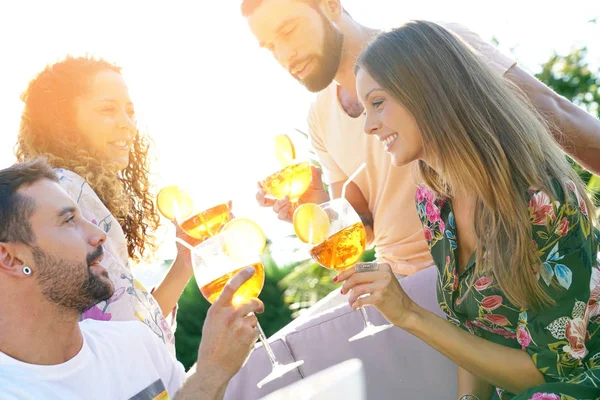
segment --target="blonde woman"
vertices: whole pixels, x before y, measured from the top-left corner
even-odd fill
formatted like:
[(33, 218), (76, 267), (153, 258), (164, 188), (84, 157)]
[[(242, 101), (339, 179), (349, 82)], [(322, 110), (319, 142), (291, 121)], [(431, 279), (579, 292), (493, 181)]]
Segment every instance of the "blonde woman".
[(100, 320), (141, 320), (166, 344), (173, 355), (174, 351), (173, 320), (167, 321), (192, 273), (189, 251), (182, 246), (178, 246), (177, 258), (163, 282), (151, 293), (133, 278), (130, 262), (147, 261), (156, 249), (153, 234), (159, 223), (159, 217), (150, 192), (148, 151), (149, 139), (137, 130), (135, 111), (119, 67), (100, 59), (88, 57), (68, 57), (63, 60), (47, 67), (32, 80), (22, 96), (25, 105), (22, 115), (16, 153), (19, 162), (43, 156), (57, 169), (61, 184), (77, 202), (84, 217), (102, 228), (107, 234), (104, 263), (115, 286), (115, 294), (108, 300), (99, 304), (85, 312), (82, 317)]
[(379, 36), (365, 49), (357, 64), (357, 88), (366, 112), (365, 133), (377, 136), (397, 167), (418, 160), (418, 171), (423, 183), (416, 192), (417, 209), (429, 248), (439, 272), (437, 287), (438, 300), (450, 323), (415, 305), (402, 289), (386, 263), (374, 271), (357, 274), (352, 268), (334, 279), (343, 282), (342, 293), (351, 292), (350, 303), (353, 307), (375, 305), (389, 321), (415, 335), (454, 361), (459, 367), (459, 398), (491, 399), (594, 399), (600, 397), (600, 310), (600, 266), (597, 259), (598, 233), (594, 226), (594, 209), (578, 176), (574, 173), (547, 128), (519, 90), (507, 80), (498, 77), (464, 41), (435, 23), (418, 21)]

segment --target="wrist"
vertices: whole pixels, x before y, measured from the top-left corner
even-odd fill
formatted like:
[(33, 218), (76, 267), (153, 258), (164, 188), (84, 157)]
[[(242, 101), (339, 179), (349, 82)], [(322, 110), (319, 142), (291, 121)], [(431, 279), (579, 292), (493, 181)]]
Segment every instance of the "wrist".
[(298, 201), (298, 204), (311, 203), (320, 204), (328, 202), (332, 199), (327, 191), (323, 189), (318, 188), (314, 189), (313, 188), (309, 188)]
[(203, 382), (206, 386), (211, 388), (217, 391), (222, 388), (226, 388), (229, 382), (234, 374), (224, 369), (217, 365), (206, 365), (205, 362), (203, 366), (199, 360), (196, 371), (198, 381)]
[(318, 203), (316, 204), (321, 204), (327, 202), (331, 200), (329, 193), (325, 190), (324, 189), (319, 192), (318, 200), (317, 198)]
[(186, 379), (186, 380), (175, 396), (175, 400), (222, 400), (226, 391), (227, 386), (227, 382), (216, 381), (208, 375), (208, 376), (196, 371)]
[(404, 313), (401, 319), (394, 323), (397, 326), (408, 332), (413, 334), (417, 332), (424, 326), (425, 314), (427, 311), (419, 306), (415, 303), (411, 301), (410, 305)]
[(171, 266), (171, 270), (172, 269), (180, 271), (190, 274), (190, 277), (193, 272), (193, 267), (191, 258), (191, 254), (189, 250), (185, 249), (180, 250), (178, 249), (175, 260)]

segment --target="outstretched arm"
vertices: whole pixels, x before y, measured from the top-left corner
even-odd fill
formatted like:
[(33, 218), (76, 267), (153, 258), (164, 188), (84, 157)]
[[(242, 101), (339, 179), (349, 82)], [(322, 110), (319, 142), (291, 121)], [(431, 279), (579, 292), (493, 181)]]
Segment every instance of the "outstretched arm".
[(518, 65), (514, 65), (505, 73), (505, 77), (509, 79), (523, 90), (540, 114), (550, 122), (553, 135), (566, 153), (591, 172), (600, 175), (600, 120), (556, 93), (540, 81), (522, 69)]

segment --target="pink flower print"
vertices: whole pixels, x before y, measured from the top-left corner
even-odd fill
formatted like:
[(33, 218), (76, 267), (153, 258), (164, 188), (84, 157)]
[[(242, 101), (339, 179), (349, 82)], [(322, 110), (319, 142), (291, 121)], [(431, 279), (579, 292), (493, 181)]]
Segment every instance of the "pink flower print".
[(427, 202), (432, 203), (434, 199), (434, 197), (433, 193), (429, 188), (425, 187), (424, 188), (424, 196), (426, 201), (427, 199)]
[(174, 344), (175, 340), (173, 335), (172, 330), (167, 321), (165, 317), (160, 317), (160, 323), (162, 331), (166, 334), (166, 339), (169, 343)]
[(587, 207), (585, 203), (583, 198), (579, 198), (579, 206), (583, 215), (588, 216), (588, 212)]
[(484, 318), (489, 322), (495, 325), (502, 326), (508, 325), (510, 324), (508, 320), (505, 316), (497, 314), (489, 314), (484, 316)]
[(445, 231), (445, 224), (440, 218), (439, 222), (439, 226), (440, 230), (442, 233), (442, 235)]
[[(516, 334), (504, 328), (491, 328), (476, 320), (472, 321), (471, 320), (472, 325), (477, 327), (483, 330), (502, 336), (507, 339), (516, 339)], [(490, 314), (496, 317), (503, 317), (501, 316)], [(507, 319), (505, 323), (508, 323)]]
[(427, 215), (430, 222), (431, 223), (436, 223), (439, 217), (439, 211), (432, 202), (427, 202), (425, 208), (426, 215)]
[(503, 300), (501, 296), (497, 295), (491, 295), (493, 296), (488, 296), (483, 299), (481, 303), (482, 307), (487, 311), (490, 312), (497, 309), (498, 308), (502, 305)]
[(111, 313), (106, 313), (96, 306), (92, 307), (82, 314), (81, 320), (90, 319), (101, 321), (110, 321), (112, 317)]
[(556, 230), (556, 235), (557, 233), (560, 237), (564, 237), (567, 234), (569, 226), (569, 222), (567, 218), (565, 217), (563, 217), (563, 218), (558, 225), (557, 229)]
[(433, 239), (433, 235), (431, 229), (429, 227), (425, 226), (424, 227), (424, 234), (425, 238), (427, 241), (431, 241)]
[(598, 302), (600, 295), (600, 266), (594, 266), (591, 273), (590, 288), (590, 297), (587, 304), (586, 313), (588, 319), (592, 318), (600, 314), (600, 303)]
[(530, 334), (528, 330), (524, 325), (520, 324), (519, 324), (517, 328), (517, 340), (518, 342), (521, 346), (524, 351), (526, 347), (528, 347), (532, 340)]
[(473, 326), (470, 321), (467, 320), (466, 319), (464, 324), (468, 331), (472, 334), (474, 334)]
[(433, 213), (430, 217), (430, 222), (433, 223), (437, 222), (441, 222), (441, 213), (439, 208), (437, 208), (434, 204), (434, 208)]
[(421, 203), (424, 202), (425, 198), (425, 194), (426, 188), (422, 185), (420, 186), (419, 186), (416, 192), (416, 198), (417, 202)]
[(492, 284), (494, 280), (493, 276), (487, 277), (486, 278), (485, 276), (480, 278), (475, 282), (474, 286), (477, 291), (482, 291), (486, 289)]
[(125, 287), (120, 287), (122, 288), (117, 289), (113, 294), (107, 301), (107, 305), (113, 303), (117, 301), (122, 297), (126, 290)]
[(453, 292), (457, 290), (459, 283), (459, 277), (456, 271), (457, 270), (453, 270), (453, 281), (452, 290)]
[(585, 346), (585, 342), (588, 334), (587, 329), (587, 322), (582, 318), (574, 318), (569, 321), (567, 325), (565, 335), (570, 344), (563, 347), (563, 350), (568, 353), (569, 356), (574, 359), (583, 359), (587, 355), (588, 351)]
[(530, 200), (529, 205), (531, 220), (533, 225), (546, 225), (548, 215), (552, 220), (555, 218), (553, 208), (550, 199), (546, 193), (541, 191), (534, 194)]
[(582, 213), (586, 216), (588, 216), (588, 210), (583, 198), (580, 195), (573, 181), (568, 180), (566, 183), (568, 188), (575, 194), (580, 208)]
[(535, 393), (531, 399), (529, 400), (560, 400), (560, 398), (558, 395), (549, 393)]

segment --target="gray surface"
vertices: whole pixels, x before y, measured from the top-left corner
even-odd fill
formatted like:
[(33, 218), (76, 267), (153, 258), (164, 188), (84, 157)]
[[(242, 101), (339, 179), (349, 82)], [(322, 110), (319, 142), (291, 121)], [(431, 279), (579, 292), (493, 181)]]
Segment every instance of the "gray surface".
[[(373, 336), (349, 343), (347, 339), (362, 329), (362, 319), (359, 313), (344, 305), (311, 319), (286, 336), (287, 346), (280, 340), (275, 341), (275, 353), (280, 357), (293, 356), (294, 360), (304, 360), (304, 365), (298, 368), (300, 373), (293, 372), (265, 386), (259, 390), (255, 384), (269, 372), (270, 365), (262, 347), (256, 348), (245, 366), (231, 381), (225, 396), (225, 400), (255, 400), (290, 383), (351, 358), (359, 358), (364, 364), (367, 386), (367, 399), (385, 400), (390, 399), (456, 399), (457, 387), (456, 365), (415, 337), (398, 328), (392, 328)], [(423, 307), (443, 316), (435, 297), (436, 268), (429, 268), (401, 280), (402, 286), (411, 298)], [(387, 322), (373, 307), (367, 307), (367, 313), (376, 326)]]

